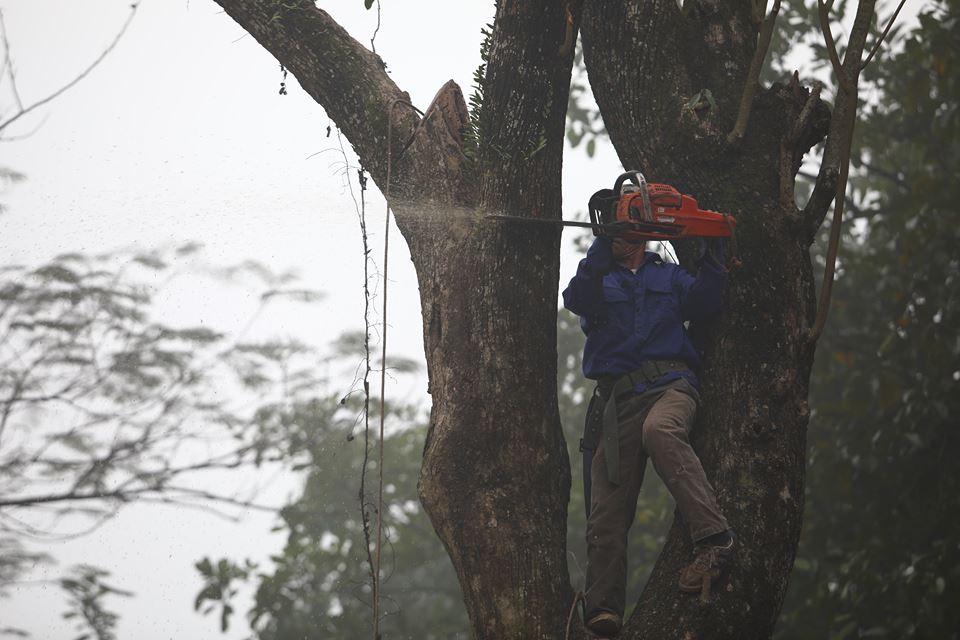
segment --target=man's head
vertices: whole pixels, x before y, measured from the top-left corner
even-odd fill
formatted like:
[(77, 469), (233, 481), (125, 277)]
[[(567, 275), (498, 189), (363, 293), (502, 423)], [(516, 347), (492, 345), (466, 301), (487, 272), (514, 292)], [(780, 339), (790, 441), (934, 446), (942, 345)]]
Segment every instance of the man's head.
[(614, 238), (612, 245), (612, 249), (614, 258), (617, 263), (625, 267), (632, 269), (636, 269), (643, 265), (646, 246), (646, 242), (633, 243), (621, 238)]

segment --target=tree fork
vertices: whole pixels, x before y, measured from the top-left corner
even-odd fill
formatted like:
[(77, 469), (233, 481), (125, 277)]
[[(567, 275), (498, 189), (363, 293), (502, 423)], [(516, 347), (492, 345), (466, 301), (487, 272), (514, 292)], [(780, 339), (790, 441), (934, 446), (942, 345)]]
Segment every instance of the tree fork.
[(308, 0), (272, 4), (251, 0), (217, 1), (291, 72), (346, 134), (376, 182), (385, 187), (387, 152), (396, 176), (390, 188), (397, 223), (409, 244), (420, 284), (425, 344), (433, 405), (420, 482), (422, 501), (454, 564), (476, 638), (554, 639), (561, 636), (572, 595), (566, 563), (565, 530), (570, 474), (556, 403), (556, 309), (560, 235), (556, 229), (538, 233), (481, 222), (484, 211), (560, 218), (560, 174), (566, 104), (574, 51), (561, 51), (571, 23), (576, 30), (581, 4), (501, 0), (498, 4), (484, 86), (484, 125), (477, 161), (468, 167), (461, 151), (465, 109), (458, 87), (448, 82), (421, 119), (400, 108), (393, 115), (394, 145), (386, 150), (387, 106), (398, 98), (409, 100), (384, 72), (380, 59), (360, 45)]

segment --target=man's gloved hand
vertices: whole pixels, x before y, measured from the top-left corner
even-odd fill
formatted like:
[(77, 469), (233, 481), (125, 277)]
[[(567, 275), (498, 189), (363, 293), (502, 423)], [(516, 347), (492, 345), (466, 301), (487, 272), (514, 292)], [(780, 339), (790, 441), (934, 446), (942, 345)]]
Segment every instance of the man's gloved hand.
[(596, 238), (588, 250), (586, 258), (586, 263), (590, 270), (595, 275), (604, 275), (612, 270), (614, 265), (614, 259), (612, 247), (613, 239), (608, 236), (601, 235)]
[(727, 239), (722, 237), (714, 237), (702, 238), (698, 238), (698, 246), (697, 261), (709, 260), (719, 267), (725, 269), (727, 250)]

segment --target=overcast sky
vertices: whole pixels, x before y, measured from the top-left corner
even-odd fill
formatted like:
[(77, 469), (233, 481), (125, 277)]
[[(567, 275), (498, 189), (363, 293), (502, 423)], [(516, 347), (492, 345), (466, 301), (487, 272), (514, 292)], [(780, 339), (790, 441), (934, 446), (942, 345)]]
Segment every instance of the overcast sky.
[[(129, 30), (111, 54), (89, 77), (9, 134), (28, 135), (24, 140), (3, 142), (2, 164), (27, 175), (27, 180), (0, 193), (6, 212), (0, 215), (0, 252), (4, 263), (34, 264), (66, 251), (96, 252), (133, 247), (145, 250), (200, 240), (206, 259), (225, 264), (253, 257), (276, 270), (297, 270), (304, 286), (324, 291), (328, 297), (312, 312), (280, 306), (258, 319), (255, 335), (294, 336), (322, 348), (343, 331), (362, 329), (362, 265), (356, 212), (345, 184), (336, 133), (327, 138), (328, 116), (290, 77), (287, 96), (278, 95), (281, 76), (277, 62), (210, 0), (144, 0)], [(153, 505), (128, 507), (94, 534), (41, 547), (56, 556), (60, 566), (36, 571), (27, 579), (41, 581), (80, 561), (110, 569), (114, 585), (137, 592), (135, 598), (111, 601), (121, 617), (118, 636), (123, 639), (242, 638), (245, 627), (239, 617), (226, 637), (219, 634), (215, 620), (192, 613), (192, 602), (201, 584), (191, 564), (204, 555), (260, 560), (282, 549), (283, 537), (269, 534), (271, 518), (252, 514), (236, 525), (197, 512)], [(467, 93), (479, 58), (480, 28), (492, 18), (492, 1), (430, 2), (385, 2), (376, 46), (396, 81), (423, 110), (443, 83), (452, 77)], [(116, 0), (2, 0), (2, 5), (24, 102), (31, 103), (69, 81), (104, 49), (124, 22), (130, 2)], [(252, 313), (256, 298), (248, 293), (182, 278), (160, 294), (158, 313), (169, 321), (237, 331)], [(391, 263), (391, 353), (423, 360), (420, 313), (414, 272), (406, 249), (394, 227)], [(70, 640), (74, 629), (59, 618), (64, 603), (58, 586), (38, 583), (17, 587), (12, 598), (0, 601), (0, 626), (21, 626), (43, 640)], [(588, 195), (608, 182), (621, 169), (608, 145), (601, 144), (593, 163), (578, 149), (567, 162), (565, 192), (568, 212), (582, 210)], [(320, 4), (366, 45), (376, 26), (376, 12), (364, 10), (362, 0), (341, 0)], [(371, 230), (375, 256), (381, 253), (383, 201), (371, 194)], [(275, 478), (263, 497), (277, 502), (296, 489), (296, 478)], [(411, 388), (398, 382), (387, 394), (427, 402), (423, 381)], [(2, 84), (0, 107), (12, 105), (7, 84)], [(562, 278), (572, 273), (574, 256), (568, 250)]]
[[(88, 78), (8, 134), (26, 136), (23, 140), (3, 142), (0, 164), (26, 174), (27, 180), (0, 193), (0, 254), (3, 263), (35, 264), (66, 251), (98, 252), (127, 247), (149, 249), (200, 240), (207, 260), (227, 264), (253, 257), (276, 270), (297, 270), (304, 286), (324, 291), (328, 297), (312, 311), (281, 306), (261, 317), (253, 331), (260, 336), (293, 336), (322, 348), (343, 331), (362, 329), (362, 255), (354, 205), (344, 181), (343, 162), (335, 134), (327, 138), (328, 117), (289, 77), (287, 96), (277, 95), (281, 79), (278, 63), (210, 0), (144, 0), (128, 32), (107, 59)], [(85, 562), (109, 569), (115, 585), (137, 592), (135, 598), (112, 601), (121, 616), (120, 639), (244, 638), (242, 621), (223, 637), (214, 621), (191, 612), (200, 581), (191, 564), (204, 554), (261, 560), (282, 549), (283, 538), (269, 535), (270, 517), (250, 515), (239, 524), (169, 507), (132, 506), (91, 535), (42, 547), (57, 557), (61, 566), (36, 571), (29, 580), (53, 579), (68, 565)], [(445, 81), (455, 79), (467, 94), (479, 58), (480, 28), (492, 18), (492, 2), (421, 0), (415, 3), (387, 0), (375, 44), (396, 81), (422, 110)], [(23, 99), (28, 104), (68, 82), (110, 43), (128, 15), (129, 0), (1, 0)], [(187, 279), (160, 293), (157, 312), (169, 321), (237, 331), (256, 305), (251, 293)], [(405, 247), (394, 229), (391, 264), (391, 353), (422, 360), (420, 315), (415, 276)], [(16, 588), (13, 598), (0, 601), (0, 626), (23, 627), (42, 640), (68, 640), (76, 635), (58, 616), (64, 604), (59, 588), (37, 583)], [(567, 153), (564, 169), (564, 210), (568, 217), (581, 210), (589, 194), (610, 182), (621, 169), (609, 145), (601, 143), (592, 162), (578, 149)], [(360, 41), (368, 43), (376, 25), (376, 12), (364, 10), (362, 0), (319, 2)], [(383, 202), (371, 193), (371, 229), (375, 255), (381, 254)], [(274, 478), (264, 497), (278, 501), (297, 488), (295, 477)], [(427, 402), (423, 381), (411, 387), (396, 383), (387, 394)], [(560, 281), (573, 274), (576, 256), (565, 249)], [(7, 82), (0, 84), (0, 108), (12, 105)]]

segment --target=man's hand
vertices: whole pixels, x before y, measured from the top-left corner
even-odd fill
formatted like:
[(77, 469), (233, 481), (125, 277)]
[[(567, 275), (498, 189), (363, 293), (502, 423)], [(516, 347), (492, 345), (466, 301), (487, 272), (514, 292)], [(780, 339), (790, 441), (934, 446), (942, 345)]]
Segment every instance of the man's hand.
[(716, 266), (725, 270), (727, 251), (727, 239), (722, 237), (710, 237), (706, 238), (699, 238), (698, 247), (697, 261), (709, 260)]
[(586, 258), (586, 263), (592, 274), (600, 276), (605, 275), (613, 269), (614, 263), (614, 257), (612, 247), (613, 239), (608, 236), (598, 236), (594, 241), (588, 250)]

